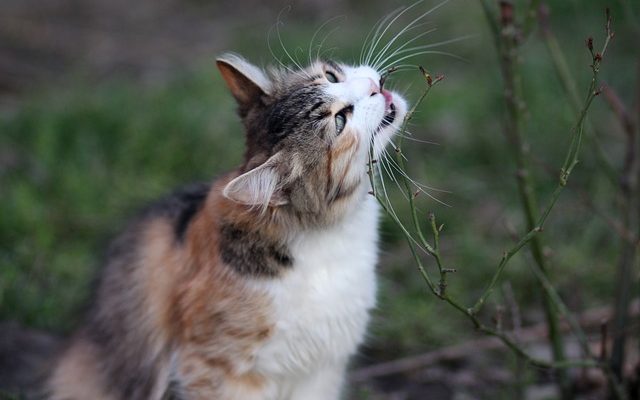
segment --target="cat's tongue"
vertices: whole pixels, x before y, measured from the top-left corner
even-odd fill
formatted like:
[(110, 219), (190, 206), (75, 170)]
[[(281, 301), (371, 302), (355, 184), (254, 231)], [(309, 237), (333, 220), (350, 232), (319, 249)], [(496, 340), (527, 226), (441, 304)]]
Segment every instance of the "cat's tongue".
[(385, 102), (385, 109), (388, 110), (393, 102), (393, 95), (388, 91), (384, 89), (382, 89), (382, 95), (384, 96)]

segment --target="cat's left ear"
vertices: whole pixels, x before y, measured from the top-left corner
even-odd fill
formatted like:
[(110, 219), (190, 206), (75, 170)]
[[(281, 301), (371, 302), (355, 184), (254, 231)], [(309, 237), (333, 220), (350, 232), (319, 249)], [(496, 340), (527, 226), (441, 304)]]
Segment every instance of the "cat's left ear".
[(279, 167), (281, 155), (278, 152), (262, 164), (255, 168), (231, 180), (223, 189), (223, 195), (227, 198), (241, 204), (258, 207), (265, 209), (269, 206), (281, 206), (289, 203), (282, 190), (282, 175), (279, 171)]
[(243, 58), (235, 54), (227, 53), (217, 58), (216, 63), (225, 81), (231, 92), (241, 107), (247, 107), (261, 97), (269, 94), (271, 86), (271, 82), (265, 73), (261, 69), (250, 63)]

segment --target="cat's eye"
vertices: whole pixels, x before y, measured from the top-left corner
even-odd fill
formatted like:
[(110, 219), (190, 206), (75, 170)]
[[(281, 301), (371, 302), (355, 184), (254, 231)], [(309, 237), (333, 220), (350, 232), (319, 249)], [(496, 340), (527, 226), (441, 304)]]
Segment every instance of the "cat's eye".
[(338, 80), (337, 76), (333, 73), (329, 71), (327, 71), (326, 70), (325, 75), (327, 79), (330, 83), (337, 83), (338, 81)]
[(345, 127), (346, 123), (346, 114), (344, 110), (339, 112), (335, 115), (335, 117), (336, 131), (337, 135), (341, 134)]

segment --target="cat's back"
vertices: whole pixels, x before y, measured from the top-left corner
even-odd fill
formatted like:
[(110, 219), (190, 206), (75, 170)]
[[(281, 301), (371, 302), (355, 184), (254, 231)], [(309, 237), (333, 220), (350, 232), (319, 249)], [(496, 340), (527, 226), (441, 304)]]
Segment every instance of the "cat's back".
[(176, 279), (182, 276), (184, 269), (183, 257), (186, 232), (206, 202), (211, 184), (197, 183), (182, 187), (142, 209), (114, 239), (109, 245), (95, 282), (93, 299), (86, 312), (85, 322), (69, 341), (67, 348), (60, 356), (49, 380), (49, 389), (53, 399), (72, 398), (107, 398), (150, 399), (157, 398), (167, 385), (169, 372), (168, 364), (172, 355), (170, 330)]

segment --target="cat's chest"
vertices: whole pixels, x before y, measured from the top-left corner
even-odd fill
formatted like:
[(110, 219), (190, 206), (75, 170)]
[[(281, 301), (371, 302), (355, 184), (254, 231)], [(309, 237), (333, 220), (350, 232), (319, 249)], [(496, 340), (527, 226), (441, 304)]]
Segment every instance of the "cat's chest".
[(362, 340), (368, 320), (368, 313), (375, 303), (375, 266), (377, 259), (377, 229), (378, 207), (370, 198), (341, 224), (330, 229), (303, 235), (292, 244), (290, 250), (294, 260), (293, 268), (277, 281), (272, 282), (267, 289), (272, 302), (274, 328), (273, 335), (259, 351), (256, 358), (258, 369), (279, 373), (303, 371), (323, 362), (333, 362), (347, 357), (353, 353)]

